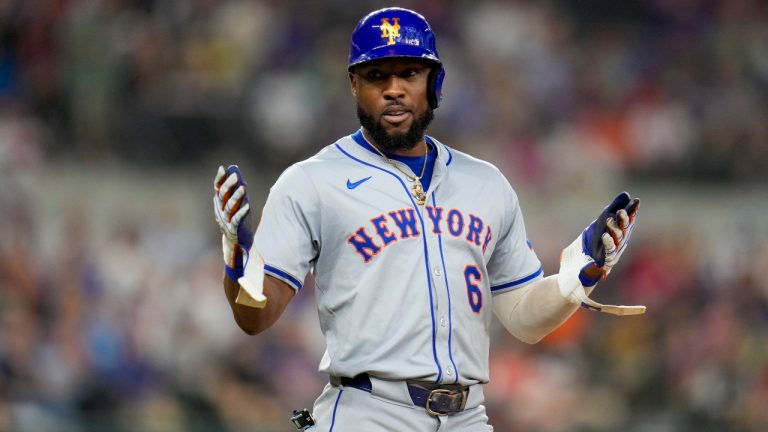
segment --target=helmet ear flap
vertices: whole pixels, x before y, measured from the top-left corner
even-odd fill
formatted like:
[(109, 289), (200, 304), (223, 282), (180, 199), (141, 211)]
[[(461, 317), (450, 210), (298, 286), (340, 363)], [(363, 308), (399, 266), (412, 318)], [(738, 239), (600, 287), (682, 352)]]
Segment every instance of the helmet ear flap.
[(438, 107), (442, 99), (442, 86), (445, 75), (445, 69), (440, 65), (437, 67), (432, 68), (428, 76), (427, 85), (427, 93), (428, 103), (431, 108), (434, 109)]

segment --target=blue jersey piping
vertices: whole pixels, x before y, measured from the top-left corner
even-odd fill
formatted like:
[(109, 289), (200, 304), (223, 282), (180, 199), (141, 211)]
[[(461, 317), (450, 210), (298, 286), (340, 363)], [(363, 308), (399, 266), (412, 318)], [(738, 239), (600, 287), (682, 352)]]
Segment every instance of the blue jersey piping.
[(297, 279), (291, 275), (275, 267), (265, 264), (264, 269), (265, 273), (268, 273), (283, 280), (284, 280), (292, 285), (299, 291), (302, 287), (302, 283)]
[(514, 281), (494, 286), (491, 287), (491, 291), (495, 291), (520, 285), (525, 283), (537, 277), (543, 273), (543, 269), (540, 267), (539, 269), (530, 275)]

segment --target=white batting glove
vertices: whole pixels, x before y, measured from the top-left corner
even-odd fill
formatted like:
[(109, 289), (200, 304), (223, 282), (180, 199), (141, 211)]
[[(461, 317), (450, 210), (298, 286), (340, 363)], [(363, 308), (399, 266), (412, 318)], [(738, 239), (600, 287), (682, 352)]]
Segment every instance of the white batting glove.
[(582, 233), (576, 240), (563, 250), (558, 277), (560, 292), (568, 301), (586, 308), (617, 315), (632, 315), (644, 313), (646, 308), (642, 306), (626, 306), (604, 305), (589, 299), (585, 290), (594, 287), (601, 278), (605, 278), (618, 262), (630, 239), (640, 201), (636, 198), (632, 199), (626, 192), (622, 191)]
[(215, 218), (222, 234), (222, 247), (226, 273), (235, 281), (243, 276), (244, 266), (244, 259), (253, 242), (253, 236), (248, 219), (250, 207), (247, 194), (247, 184), (243, 179), (239, 169), (236, 165), (231, 165), (225, 170), (222, 165), (218, 169), (214, 182), (214, 194), (213, 201)]

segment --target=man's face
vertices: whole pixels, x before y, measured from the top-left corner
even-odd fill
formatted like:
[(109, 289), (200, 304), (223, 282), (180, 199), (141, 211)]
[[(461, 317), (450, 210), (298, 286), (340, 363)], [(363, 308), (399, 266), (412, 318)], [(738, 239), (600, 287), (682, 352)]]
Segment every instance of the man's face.
[(430, 67), (428, 63), (415, 59), (394, 59), (384, 59), (357, 66), (350, 75), (351, 90), (357, 101), (358, 107), (357, 111), (362, 125), (370, 134), (376, 143), (385, 150), (390, 151), (413, 148), (423, 137), (426, 128), (434, 117), (427, 101), (427, 84)]

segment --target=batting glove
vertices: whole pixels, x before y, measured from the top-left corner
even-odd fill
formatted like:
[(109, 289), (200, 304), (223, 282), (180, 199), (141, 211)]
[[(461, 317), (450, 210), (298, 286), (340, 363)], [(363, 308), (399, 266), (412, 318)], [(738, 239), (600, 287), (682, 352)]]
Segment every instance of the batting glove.
[(585, 290), (594, 287), (600, 279), (605, 278), (618, 262), (629, 241), (635, 225), (635, 221), (640, 202), (638, 198), (631, 198), (627, 192), (621, 192), (582, 233), (574, 242), (562, 251), (558, 282), (561, 294), (569, 301), (583, 307), (617, 315), (631, 315), (645, 313), (645, 306), (625, 306), (603, 305), (588, 298)]
[(247, 184), (243, 179), (239, 169), (236, 165), (231, 165), (225, 170), (222, 165), (218, 169), (214, 182), (214, 194), (213, 201), (215, 218), (222, 234), (222, 247), (226, 273), (234, 282), (243, 276), (246, 258), (253, 242), (253, 233), (250, 227), (250, 207), (247, 194)]

